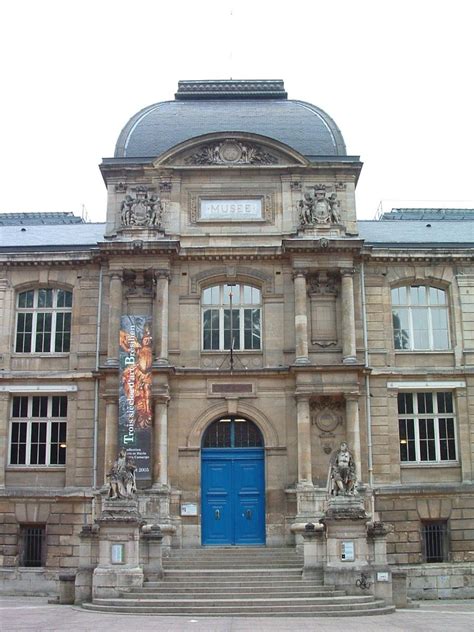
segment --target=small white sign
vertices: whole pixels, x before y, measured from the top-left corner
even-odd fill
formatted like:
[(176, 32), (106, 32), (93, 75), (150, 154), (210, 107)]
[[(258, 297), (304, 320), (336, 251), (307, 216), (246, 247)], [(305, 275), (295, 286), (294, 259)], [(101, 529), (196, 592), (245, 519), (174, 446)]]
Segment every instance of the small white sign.
[(181, 516), (196, 516), (198, 515), (197, 508), (197, 504), (193, 503), (185, 503), (181, 504)]
[(258, 199), (200, 199), (200, 220), (229, 221), (237, 221), (262, 220), (262, 201), (259, 197)]
[(341, 544), (341, 561), (354, 561), (355, 558), (354, 543), (353, 541), (342, 541)]
[(123, 564), (124, 562), (124, 546), (123, 542), (118, 544), (112, 544), (111, 549), (111, 558), (112, 564)]
[(388, 582), (389, 580), (389, 573), (387, 572), (377, 572), (377, 581), (380, 582)]

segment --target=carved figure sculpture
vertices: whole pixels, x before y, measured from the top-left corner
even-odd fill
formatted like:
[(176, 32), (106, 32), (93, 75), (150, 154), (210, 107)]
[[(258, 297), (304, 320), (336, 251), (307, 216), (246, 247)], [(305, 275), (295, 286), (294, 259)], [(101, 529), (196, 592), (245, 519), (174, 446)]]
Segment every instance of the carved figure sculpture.
[(132, 459), (128, 457), (126, 449), (122, 448), (108, 475), (110, 479), (109, 484), (109, 490), (108, 497), (112, 500), (123, 498), (132, 498), (136, 491), (136, 486), (135, 473), (136, 467)]
[(335, 452), (330, 465), (331, 495), (357, 495), (356, 487), (357, 479), (355, 462), (346, 442), (342, 442), (339, 449)]
[(298, 202), (298, 206), (300, 213), (300, 222), (302, 226), (318, 224), (340, 223), (341, 219), (339, 211), (339, 203), (336, 193), (332, 193), (328, 198), (326, 195), (326, 189), (324, 185), (317, 185), (310, 190), (304, 193), (304, 198)]
[(163, 208), (159, 197), (154, 194), (149, 194), (148, 188), (144, 186), (135, 188), (136, 196), (126, 195), (121, 206), (121, 222), (124, 227), (141, 227), (146, 226), (157, 227), (161, 227)]

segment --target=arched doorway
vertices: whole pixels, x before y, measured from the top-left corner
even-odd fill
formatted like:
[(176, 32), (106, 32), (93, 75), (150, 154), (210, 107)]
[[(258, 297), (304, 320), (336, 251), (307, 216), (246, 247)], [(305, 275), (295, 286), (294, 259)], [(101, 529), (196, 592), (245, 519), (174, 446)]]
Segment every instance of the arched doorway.
[(264, 446), (263, 437), (258, 427), (250, 420), (237, 416), (226, 416), (215, 421), (209, 425), (203, 436), (201, 454), (202, 544), (212, 546), (235, 545), (239, 546), (260, 545), (265, 544), (265, 499)]

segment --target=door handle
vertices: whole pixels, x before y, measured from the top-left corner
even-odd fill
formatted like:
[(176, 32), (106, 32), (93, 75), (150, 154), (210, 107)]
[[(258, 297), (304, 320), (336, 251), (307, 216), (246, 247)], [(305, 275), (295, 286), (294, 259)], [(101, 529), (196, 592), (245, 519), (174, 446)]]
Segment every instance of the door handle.
[(245, 517), (249, 520), (251, 520), (252, 516), (252, 511), (249, 509), (247, 509), (245, 513)]
[(215, 518), (216, 520), (220, 520), (220, 511), (221, 510), (217, 509), (215, 511)]

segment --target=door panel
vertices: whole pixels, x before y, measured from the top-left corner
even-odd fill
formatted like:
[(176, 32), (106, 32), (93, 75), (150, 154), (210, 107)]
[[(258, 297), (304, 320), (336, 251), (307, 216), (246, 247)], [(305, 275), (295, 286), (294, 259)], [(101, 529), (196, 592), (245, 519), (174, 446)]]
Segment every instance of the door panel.
[(231, 497), (232, 481), (232, 462), (220, 460), (216, 462), (210, 461), (203, 461), (202, 483), (203, 489), (202, 515), (203, 543), (218, 545), (232, 544), (233, 539), (232, 518), (232, 501)]
[(264, 456), (263, 449), (202, 449), (202, 543), (206, 545), (256, 545), (265, 543), (265, 496), (264, 473)]

